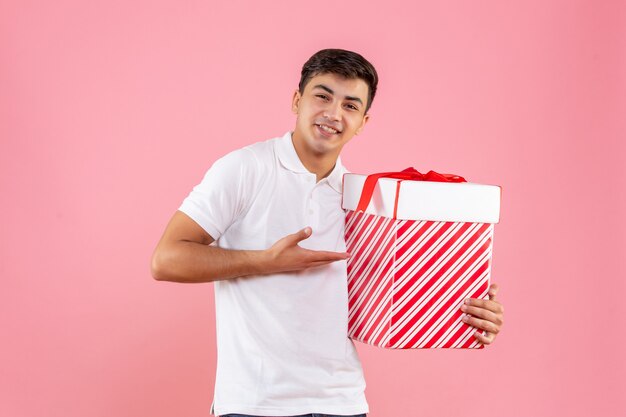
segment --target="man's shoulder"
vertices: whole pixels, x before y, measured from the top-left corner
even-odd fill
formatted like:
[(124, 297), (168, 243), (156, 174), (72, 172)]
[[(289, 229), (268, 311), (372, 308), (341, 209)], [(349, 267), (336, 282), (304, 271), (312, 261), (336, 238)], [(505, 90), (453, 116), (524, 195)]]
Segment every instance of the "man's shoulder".
[(274, 155), (274, 150), (275, 144), (282, 138), (278, 137), (265, 140), (256, 142), (245, 146), (240, 149), (243, 152), (247, 153), (248, 157), (253, 156), (258, 160), (265, 162), (273, 159)]
[(276, 144), (282, 137), (275, 137), (273, 138), (255, 142), (234, 150), (223, 156), (223, 158), (236, 159), (240, 160), (242, 162), (255, 162), (256, 164), (265, 165), (272, 163), (274, 159), (275, 153), (274, 149)]

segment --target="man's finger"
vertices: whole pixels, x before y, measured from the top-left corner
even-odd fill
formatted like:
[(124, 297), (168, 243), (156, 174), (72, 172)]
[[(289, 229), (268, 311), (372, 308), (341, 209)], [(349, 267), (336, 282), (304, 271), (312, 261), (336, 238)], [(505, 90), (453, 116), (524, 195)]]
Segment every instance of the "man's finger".
[(319, 251), (307, 250), (312, 256), (312, 262), (319, 261), (328, 261), (332, 262), (333, 261), (344, 260), (348, 258), (349, 254), (345, 252), (320, 251)]
[(490, 301), (491, 300), (494, 301), (496, 300), (496, 296), (499, 290), (499, 287), (496, 283), (492, 284), (491, 285), (488, 292)]
[(335, 261), (314, 261), (309, 264), (309, 267), (316, 267), (326, 265), (331, 263)]
[(494, 338), (494, 335), (488, 332), (484, 332), (487, 334), (483, 335), (481, 331), (477, 331), (475, 332), (474, 333), (474, 337), (480, 342), (485, 345), (491, 344)]
[(497, 314), (503, 314), (503, 308), (501, 304), (497, 301), (472, 298), (465, 300), (465, 305), (473, 306), (486, 309), (493, 312)]
[(491, 333), (496, 334), (499, 332), (499, 327), (494, 323), (486, 320), (478, 319), (479, 318), (468, 316), (467, 314), (462, 317), (462, 321), (469, 325), (474, 327), (478, 329), (484, 330)]
[(462, 311), (472, 316), (484, 319), (500, 325), (502, 324), (499, 316), (495, 313), (487, 309), (465, 305), (464, 304), (461, 308)]
[(342, 259), (334, 259), (332, 260), (320, 260), (309, 262), (308, 266), (306, 267), (316, 267), (326, 265), (337, 261)]

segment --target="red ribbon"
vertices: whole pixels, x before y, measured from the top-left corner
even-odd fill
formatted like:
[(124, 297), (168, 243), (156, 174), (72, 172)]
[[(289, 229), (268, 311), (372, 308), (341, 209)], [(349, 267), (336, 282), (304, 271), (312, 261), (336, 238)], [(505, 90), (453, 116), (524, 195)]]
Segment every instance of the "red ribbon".
[(393, 178), (400, 179), (396, 184), (396, 193), (395, 198), (393, 219), (396, 219), (397, 209), (400, 187), (400, 183), (404, 180), (443, 182), (453, 182), (458, 183), (467, 181), (463, 177), (453, 174), (442, 174), (431, 170), (425, 174), (423, 174), (411, 167), (399, 172), (389, 172), (372, 174), (367, 176), (361, 195), (359, 202), (355, 211), (365, 211), (370, 203), (374, 190), (379, 178)]

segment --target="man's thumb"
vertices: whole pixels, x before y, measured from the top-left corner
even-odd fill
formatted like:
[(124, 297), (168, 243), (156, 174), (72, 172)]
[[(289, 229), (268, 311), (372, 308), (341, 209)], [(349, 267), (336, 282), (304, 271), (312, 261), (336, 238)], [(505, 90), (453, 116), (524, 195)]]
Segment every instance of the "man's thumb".
[(310, 227), (306, 227), (293, 235), (294, 237), (293, 244), (296, 244), (301, 241), (306, 239), (311, 236), (312, 231)]

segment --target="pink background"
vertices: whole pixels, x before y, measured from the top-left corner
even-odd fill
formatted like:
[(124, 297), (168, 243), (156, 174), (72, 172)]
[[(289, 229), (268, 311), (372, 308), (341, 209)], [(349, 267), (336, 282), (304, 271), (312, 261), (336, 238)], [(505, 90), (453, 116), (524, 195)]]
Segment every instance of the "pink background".
[(216, 158), (246, 144), (280, 135), (295, 125), (289, 104), (304, 60), (321, 48), (336, 47), (358, 50), (377, 67), (381, 80), (367, 129), (343, 150), (344, 163), (356, 173), (414, 167), (460, 174), (473, 181), (503, 186), (502, 218), (495, 235), (493, 274), (505, 306), (505, 326), (495, 344), (482, 351), (389, 351), (358, 344), (366, 375), (370, 416), (625, 416), (625, 225), (626, 3), (619, 1), (559, 1), (331, 2), (281, 1), (252, 5), (239, 1), (66, 1), (1, 1), (0, 8), (0, 189), (3, 203), (0, 221), (0, 415), (9, 417), (208, 416), (216, 368), (213, 286), (154, 282), (149, 273), (150, 255), (170, 216)]

